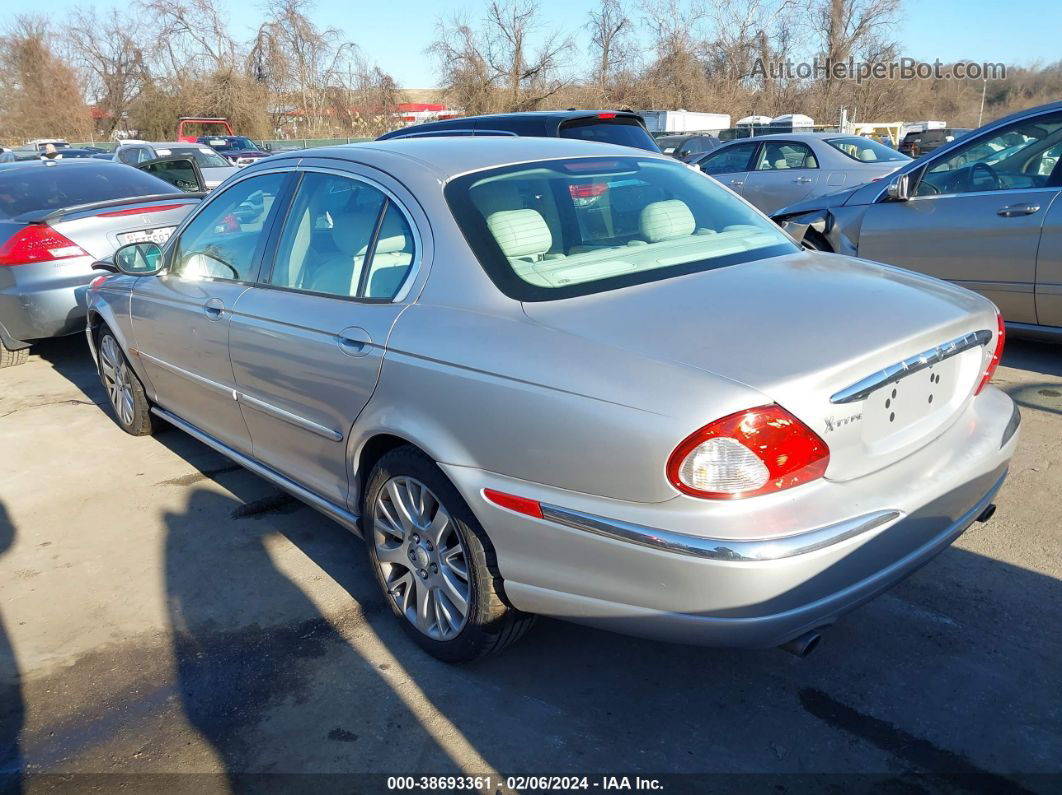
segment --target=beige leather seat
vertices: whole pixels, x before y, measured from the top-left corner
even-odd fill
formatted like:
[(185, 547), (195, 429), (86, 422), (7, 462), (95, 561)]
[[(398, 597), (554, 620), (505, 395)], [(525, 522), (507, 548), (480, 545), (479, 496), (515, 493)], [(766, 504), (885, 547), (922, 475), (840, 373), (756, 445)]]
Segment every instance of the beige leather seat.
[(540, 213), (532, 209), (499, 210), (488, 215), (486, 221), (488, 227), (502, 251), (514, 266), (518, 274), (526, 273), (528, 269), (525, 265), (542, 260), (553, 244), (552, 235), (548, 226)]
[(695, 233), (696, 221), (688, 206), (680, 200), (673, 199), (650, 203), (643, 208), (640, 214), (639, 221), (641, 234), (646, 242), (653, 243), (687, 237)]

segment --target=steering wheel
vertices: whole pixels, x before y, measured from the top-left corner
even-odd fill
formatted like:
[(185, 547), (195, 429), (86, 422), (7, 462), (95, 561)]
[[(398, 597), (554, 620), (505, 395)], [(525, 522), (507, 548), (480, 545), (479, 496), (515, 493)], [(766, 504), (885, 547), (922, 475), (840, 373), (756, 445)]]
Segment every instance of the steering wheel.
[(997, 172), (985, 162), (980, 161), (974, 163), (969, 170), (967, 178), (968, 187), (972, 191), (977, 190), (974, 184), (975, 180), (975, 174), (979, 169), (985, 171), (992, 182), (993, 187), (986, 190), (1002, 190), (1002, 184)]

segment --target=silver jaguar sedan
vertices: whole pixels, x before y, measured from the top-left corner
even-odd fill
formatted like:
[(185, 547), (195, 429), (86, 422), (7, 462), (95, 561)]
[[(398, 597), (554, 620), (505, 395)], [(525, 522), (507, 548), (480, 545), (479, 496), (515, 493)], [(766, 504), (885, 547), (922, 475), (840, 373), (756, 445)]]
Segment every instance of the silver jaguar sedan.
[(279, 155), (245, 168), (197, 207), (163, 246), (144, 241), (118, 250), (89, 296), (88, 337), (120, 426), (132, 434), (150, 434), (160, 419), (176, 426), (364, 536), (375, 575), (394, 614), (423, 648), (446, 661), (466, 660), (505, 648), (540, 614), (673, 641), (809, 651), (825, 627), (924, 564), (977, 519), (988, 519), (1017, 441), (1018, 413), (1008, 396), (988, 385), (1003, 349), (1003, 322), (989, 300), (934, 279), (852, 258), (806, 251), (732, 191), (666, 156), (585, 141), (500, 137), (403, 139)]

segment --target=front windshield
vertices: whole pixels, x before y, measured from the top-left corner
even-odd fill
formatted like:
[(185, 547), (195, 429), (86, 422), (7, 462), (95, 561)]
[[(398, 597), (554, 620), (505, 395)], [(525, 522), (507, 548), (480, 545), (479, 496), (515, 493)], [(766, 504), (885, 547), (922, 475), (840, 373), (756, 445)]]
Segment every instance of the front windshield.
[(188, 147), (173, 147), (165, 149), (157, 149), (155, 154), (159, 157), (192, 157), (200, 168), (231, 168), (231, 164), (210, 148), (203, 146), (190, 146)]
[(911, 158), (883, 144), (869, 138), (854, 136), (827, 139), (827, 143), (849, 157), (855, 160), (868, 163), (909, 161)]
[(493, 281), (507, 295), (520, 301), (542, 301), (588, 294), (795, 252), (799, 249), (769, 220), (719, 186), (714, 180), (674, 161), (628, 157), (544, 161), (478, 172), (457, 178), (446, 187), (446, 198), (467, 240)]

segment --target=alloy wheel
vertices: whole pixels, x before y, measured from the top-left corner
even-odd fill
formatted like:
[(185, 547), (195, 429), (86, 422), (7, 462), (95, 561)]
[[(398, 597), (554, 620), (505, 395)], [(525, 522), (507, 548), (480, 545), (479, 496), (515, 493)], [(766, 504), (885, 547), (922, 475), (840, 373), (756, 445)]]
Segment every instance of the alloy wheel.
[(450, 514), (432, 491), (420, 481), (407, 476), (396, 476), (387, 481), (380, 490), (373, 506), (372, 541), (386, 590), (404, 616), (422, 633), (435, 640), (450, 640), (458, 635), (468, 620), (471, 597), (471, 585), (467, 552)]
[(127, 426), (132, 425), (134, 418), (134, 402), (131, 378), (125, 359), (113, 337), (107, 333), (102, 340), (100, 354), (101, 373), (108, 396), (120, 420)]

